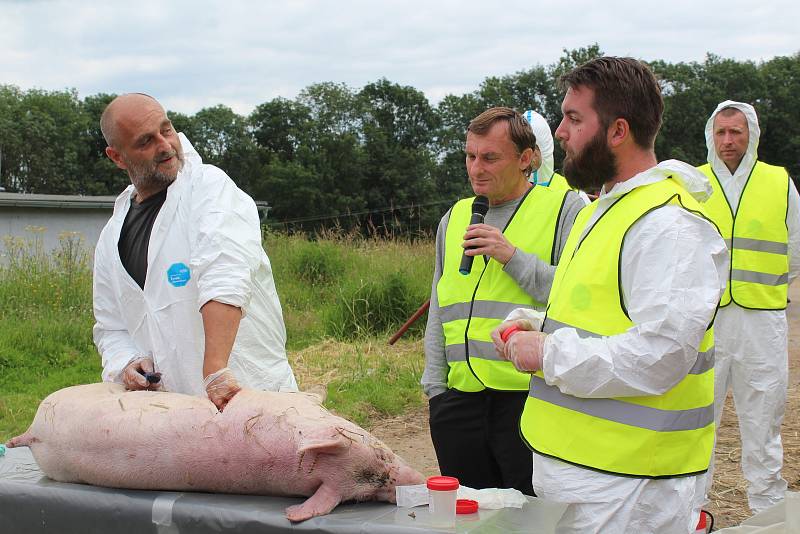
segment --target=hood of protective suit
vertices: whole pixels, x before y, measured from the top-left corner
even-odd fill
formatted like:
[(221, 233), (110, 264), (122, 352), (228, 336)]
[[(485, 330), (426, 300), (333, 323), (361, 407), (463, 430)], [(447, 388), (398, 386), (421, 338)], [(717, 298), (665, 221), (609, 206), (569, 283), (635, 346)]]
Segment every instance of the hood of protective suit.
[(672, 159), (664, 161), (628, 180), (615, 184), (610, 191), (606, 192), (603, 185), (600, 198), (614, 199), (621, 196), (635, 188), (664, 180), (671, 177), (679, 183), (697, 202), (705, 202), (713, 192), (709, 179), (695, 167), (681, 161)]
[[(749, 104), (728, 100), (719, 104), (706, 123), (705, 134), (708, 151), (707, 160), (718, 178), (725, 179), (736, 178), (743, 174), (749, 174), (757, 158), (757, 151), (760, 135), (760, 129), (755, 109)], [(730, 107), (737, 109), (743, 113), (747, 121), (749, 132), (748, 147), (736, 171), (732, 174), (717, 154), (714, 139), (713, 123), (716, 116), (722, 109)]]
[(704, 202), (709, 198), (713, 191), (708, 177), (693, 166), (681, 161), (675, 159), (663, 161), (654, 168), (663, 173), (665, 177), (671, 176), (675, 180), (685, 189), (691, 194), (693, 198), (699, 202)]
[(531, 126), (536, 139), (536, 144), (540, 149), (542, 161), (537, 173), (537, 182), (542, 183), (548, 183), (552, 178), (554, 171), (554, 159), (553, 155), (554, 149), (554, 143), (552, 134), (549, 125), (543, 116), (533, 110), (529, 110), (524, 113), (524, 116)]

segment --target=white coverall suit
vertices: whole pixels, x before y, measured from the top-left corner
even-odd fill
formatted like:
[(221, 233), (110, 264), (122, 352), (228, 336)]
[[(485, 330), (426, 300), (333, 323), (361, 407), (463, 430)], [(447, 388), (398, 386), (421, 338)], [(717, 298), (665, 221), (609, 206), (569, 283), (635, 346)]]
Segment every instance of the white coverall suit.
[[(728, 388), (732, 388), (734, 401), (739, 422), (742, 445), (741, 461), (743, 473), (748, 482), (748, 501), (753, 512), (758, 512), (783, 499), (787, 485), (780, 472), (784, 460), (780, 433), (787, 393), (788, 363), (788, 328), (785, 310), (755, 310), (745, 309), (732, 302), (719, 310), (715, 322), (715, 417), (718, 428)], [(737, 207), (743, 189), (757, 158), (760, 129), (754, 108), (747, 104), (727, 101), (720, 104), (708, 120), (705, 131), (709, 162), (720, 183), (731, 206)], [(713, 132), (714, 119), (720, 109), (733, 106), (745, 115), (749, 130), (749, 142), (745, 155), (733, 175), (717, 154)], [(790, 179), (787, 215), (789, 270), (789, 284), (800, 272), (800, 198), (794, 184)], [(709, 470), (706, 494), (710, 493), (713, 471)]]
[[(602, 398), (662, 394), (680, 381), (696, 361), (698, 348), (725, 288), (728, 266), (728, 253), (722, 237), (710, 222), (677, 206), (667, 205), (648, 213), (632, 225), (624, 240), (621, 255), (621, 286), (625, 305), (634, 326), (622, 334), (601, 338), (580, 338), (574, 328), (563, 328), (546, 337), (541, 368), (546, 382), (575, 397)], [(706, 475), (658, 479), (623, 477), (579, 467), (534, 452), (533, 486), (538, 497), (570, 504), (557, 526), (558, 534), (631, 533), (686, 534), (693, 531), (698, 522)], [(673, 175), (700, 202), (711, 194), (711, 187), (706, 176), (683, 162), (669, 160), (616, 185), (609, 191), (602, 190), (588, 228), (624, 194), (636, 187), (657, 182)], [(535, 316), (519, 309), (512, 312), (506, 320)]]
[(93, 331), (95, 343), (102, 358), (102, 380), (121, 383), (121, 371), (134, 356), (152, 354), (156, 371), (163, 372), (162, 385), (164, 390), (206, 397), (203, 383), (204, 331), (200, 309), (206, 302), (213, 300), (242, 308), (243, 315), (228, 364), (241, 386), (264, 390), (296, 390), (297, 386), (285, 352), (285, 327), (269, 261), (262, 247), (259, 215), (254, 202), (219, 168), (204, 164), (185, 136), (180, 133), (185, 165), (167, 191), (167, 197), (154, 223), (149, 243), (146, 280), (143, 290), (130, 276), (121, 262), (118, 250), (120, 231), (135, 189), (130, 185), (116, 200), (113, 215), (103, 230), (95, 250), (93, 300), (96, 323)]

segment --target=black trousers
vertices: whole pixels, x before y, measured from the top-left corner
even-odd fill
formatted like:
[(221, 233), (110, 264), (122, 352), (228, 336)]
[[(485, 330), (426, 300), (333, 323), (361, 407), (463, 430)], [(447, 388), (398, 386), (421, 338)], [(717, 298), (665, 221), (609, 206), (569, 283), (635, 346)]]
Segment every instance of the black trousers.
[(429, 400), (431, 438), (436, 452), (441, 474), (458, 478), (461, 484), (475, 489), (490, 488), (514, 488), (527, 495), (535, 496), (532, 485), (532, 453), (522, 440), (519, 430), (519, 421), (528, 392), (511, 392), (488, 390), (472, 393), (463, 392), (455, 389), (449, 389)]

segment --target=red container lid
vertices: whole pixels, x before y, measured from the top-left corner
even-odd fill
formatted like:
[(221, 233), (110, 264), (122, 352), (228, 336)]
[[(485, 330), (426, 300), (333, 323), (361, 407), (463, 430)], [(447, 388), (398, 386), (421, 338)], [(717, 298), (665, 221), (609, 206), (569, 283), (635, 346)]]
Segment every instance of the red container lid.
[(458, 499), (456, 502), (456, 514), (468, 514), (477, 513), (479, 506), (477, 501), (468, 499)]
[(501, 334), (501, 338), (503, 342), (507, 342), (510, 337), (515, 333), (522, 330), (519, 326), (515, 325), (513, 325), (505, 329)]
[(436, 491), (453, 491), (459, 489), (459, 481), (457, 478), (446, 476), (432, 476), (427, 479), (427, 488)]

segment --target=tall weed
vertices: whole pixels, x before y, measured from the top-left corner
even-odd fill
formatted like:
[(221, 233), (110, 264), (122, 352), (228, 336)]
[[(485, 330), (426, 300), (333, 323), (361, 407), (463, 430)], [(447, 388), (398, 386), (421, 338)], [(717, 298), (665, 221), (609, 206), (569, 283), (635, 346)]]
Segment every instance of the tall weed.
[[(277, 288), (283, 305), (287, 332), (287, 347), (300, 350), (326, 335), (345, 340), (385, 334), (401, 325), (429, 297), (431, 276), (433, 269), (433, 242), (429, 239), (383, 238), (376, 235), (365, 237), (360, 234), (335, 229), (319, 233), (309, 240), (306, 236), (272, 232), (265, 235), (265, 248), (272, 261)], [(424, 329), (425, 320), (421, 317), (406, 335), (419, 336)]]
[(0, 301), (3, 305), (0, 309), (0, 315), (13, 312), (19, 317), (37, 313), (43, 310), (57, 309), (70, 313), (81, 313), (91, 309), (91, 272), (89, 266), (89, 258), (83, 237), (77, 232), (62, 232), (59, 236), (59, 246), (52, 253), (46, 253), (43, 249), (42, 235), (46, 228), (42, 227), (27, 227), (32, 237), (28, 239), (6, 236), (2, 240), (5, 248), (4, 260), (0, 265)]
[(340, 280), (345, 271), (345, 264), (341, 246), (329, 241), (308, 241), (301, 245), (291, 260), (291, 269), (299, 279), (309, 283), (313, 286), (323, 285)]
[[(326, 315), (327, 334), (339, 339), (356, 339), (386, 333), (391, 329), (395, 329), (404, 323), (409, 316), (413, 314), (426, 297), (424, 291), (415, 285), (408, 275), (400, 272), (390, 272), (387, 276), (371, 280), (360, 280), (355, 284), (351, 283), (344, 286)], [(409, 336), (421, 332), (425, 322), (420, 320), (410, 329)]]

